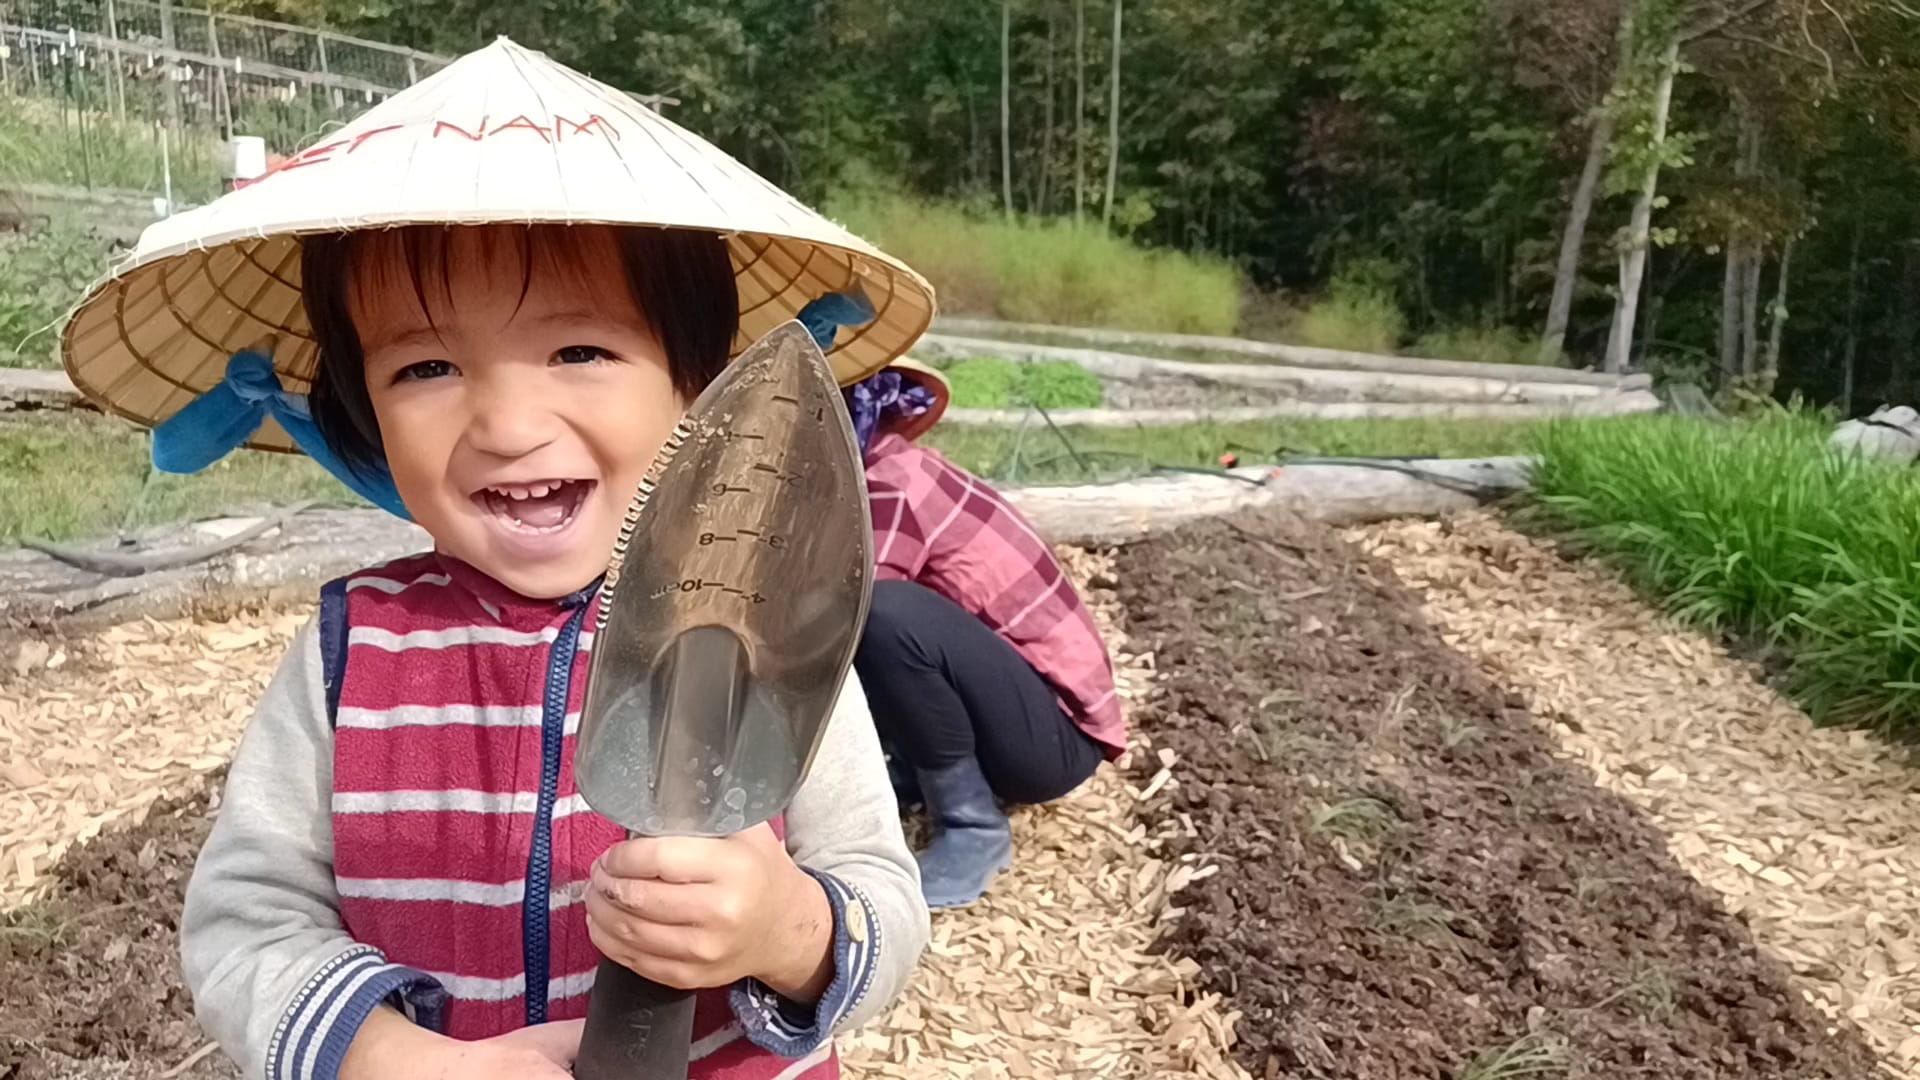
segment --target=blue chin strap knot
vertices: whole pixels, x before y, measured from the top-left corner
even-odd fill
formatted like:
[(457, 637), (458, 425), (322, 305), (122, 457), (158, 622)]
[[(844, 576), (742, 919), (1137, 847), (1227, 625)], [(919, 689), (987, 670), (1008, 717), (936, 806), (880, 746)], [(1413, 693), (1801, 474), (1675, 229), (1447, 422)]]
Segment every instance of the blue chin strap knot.
[[(251, 348), (232, 355), (222, 381), (153, 429), (151, 458), (158, 471), (175, 474), (198, 473), (250, 442), (268, 418), (273, 418), (303, 452), (364, 500), (405, 520), (412, 520), (386, 468), (369, 475), (351, 468), (335, 454), (313, 420), (307, 396), (283, 389), (271, 358)], [(809, 303), (796, 316), (823, 351), (830, 349), (840, 327), (870, 322), (876, 312), (856, 285), (853, 291), (826, 295)]]
[(153, 429), (152, 458), (156, 468), (166, 473), (191, 474), (206, 469), (252, 439), (270, 415), (285, 430), (299, 448), (361, 498), (401, 518), (411, 520), (387, 470), (367, 476), (349, 467), (333, 453), (312, 418), (307, 396), (283, 390), (271, 359), (251, 349), (232, 355), (223, 381)]

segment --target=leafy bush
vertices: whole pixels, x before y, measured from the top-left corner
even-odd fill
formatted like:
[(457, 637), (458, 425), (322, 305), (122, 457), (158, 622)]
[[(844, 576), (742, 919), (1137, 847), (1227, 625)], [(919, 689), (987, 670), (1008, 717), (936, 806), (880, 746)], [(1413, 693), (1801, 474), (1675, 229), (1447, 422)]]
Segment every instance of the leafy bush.
[(1405, 333), (1405, 320), (1394, 295), (1390, 274), (1378, 262), (1364, 261), (1348, 265), (1335, 276), (1326, 294), (1312, 303), (1296, 323), (1293, 335), (1303, 344), (1315, 347), (1385, 354), (1396, 352)]
[(55, 325), (109, 263), (108, 244), (74, 219), (56, 219), (46, 228), (18, 234), (0, 233), (0, 366), (58, 367)]
[(999, 216), (900, 196), (870, 194), (829, 199), (827, 211), (857, 233), (912, 265), (935, 285), (944, 311), (1058, 325), (1105, 327), (1145, 331), (1224, 335), (1234, 333), (1240, 318), (1242, 285), (1238, 270), (1223, 260), (1141, 248), (1092, 225), (1075, 226), (1067, 220), (1007, 221)]
[(1451, 360), (1519, 365), (1530, 365), (1539, 363), (1539, 340), (1510, 327), (1494, 326), (1469, 326), (1441, 330), (1426, 334), (1417, 340), (1411, 351), (1416, 356)]
[(977, 357), (958, 361), (946, 369), (954, 408), (998, 409), (1031, 404), (1048, 410), (1097, 407), (1103, 403), (1103, 387), (1098, 377), (1069, 361), (1048, 361), (1020, 363), (997, 357)]
[(1672, 417), (1637, 418), (1601, 425), (1551, 425), (1541, 438), (1531, 517), (1612, 558), (1635, 583), (1680, 617), (1705, 628), (1758, 639), (1786, 655), (1792, 690), (1817, 721), (1867, 726), (1907, 739), (1920, 737), (1920, 527), (1920, 471), (1832, 453), (1825, 446), (1829, 423), (1820, 414), (1782, 413), (1750, 423), (1718, 424)]

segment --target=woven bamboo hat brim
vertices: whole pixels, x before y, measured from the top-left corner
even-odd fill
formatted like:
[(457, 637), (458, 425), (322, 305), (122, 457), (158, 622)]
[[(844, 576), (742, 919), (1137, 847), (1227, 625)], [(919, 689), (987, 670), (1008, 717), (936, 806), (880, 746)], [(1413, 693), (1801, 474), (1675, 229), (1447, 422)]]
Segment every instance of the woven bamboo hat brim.
[(935, 403), (924, 413), (884, 427), (887, 432), (898, 435), (910, 442), (917, 440), (939, 421), (950, 404), (951, 390), (944, 374), (934, 368), (909, 357), (901, 357), (887, 365), (890, 369), (900, 372), (932, 393)]
[[(741, 300), (735, 354), (824, 294), (860, 287), (876, 311), (870, 324), (841, 328), (828, 356), (843, 385), (864, 378), (904, 353), (930, 325), (935, 305), (932, 287), (913, 270), (801, 204), (709, 143), (616, 90), (502, 38), (377, 106), (261, 179), (206, 206), (157, 222), (75, 311), (63, 338), (66, 370), (82, 392), (109, 411), (150, 427), (221, 381), (231, 354), (276, 336), (275, 366), (286, 389), (305, 392), (319, 359), (300, 299), (301, 235), (414, 224), (589, 223), (716, 231), (727, 239)], [(270, 419), (249, 445), (291, 452), (292, 441)]]

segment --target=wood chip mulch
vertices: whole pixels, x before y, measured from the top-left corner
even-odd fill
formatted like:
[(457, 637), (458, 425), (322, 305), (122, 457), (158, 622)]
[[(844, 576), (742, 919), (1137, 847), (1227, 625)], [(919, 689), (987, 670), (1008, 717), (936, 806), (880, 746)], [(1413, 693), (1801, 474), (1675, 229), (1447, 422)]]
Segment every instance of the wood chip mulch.
[(1672, 856), (1749, 923), (1761, 948), (1790, 966), (1796, 987), (1828, 1018), (1850, 1020), (1867, 1035), (1889, 1076), (1920, 1078), (1920, 777), (1903, 754), (1860, 732), (1816, 729), (1802, 712), (1766, 685), (1757, 666), (1733, 657), (1721, 644), (1652, 611), (1604, 566), (1564, 559), (1551, 544), (1522, 535), (1484, 514), (1442, 522), (1395, 522), (1351, 530), (1347, 537), (1392, 565), (1399, 577), (1424, 593), (1426, 615), (1496, 683), (1520, 694), (1556, 738), (1562, 755), (1589, 768), (1601, 785), (1631, 800), (1665, 833)]

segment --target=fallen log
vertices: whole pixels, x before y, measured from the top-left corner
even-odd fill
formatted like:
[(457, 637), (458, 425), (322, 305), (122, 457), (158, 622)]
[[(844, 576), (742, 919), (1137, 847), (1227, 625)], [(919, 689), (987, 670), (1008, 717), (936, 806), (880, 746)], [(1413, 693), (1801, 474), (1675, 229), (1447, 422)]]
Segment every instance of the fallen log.
[[(432, 543), (424, 530), (379, 511), (326, 509), (291, 515), (269, 536), (274, 518), (234, 518), (143, 531), (128, 545), (95, 545), (94, 556), (148, 559), (157, 569), (134, 576), (108, 576), (25, 549), (0, 552), (0, 625), (31, 633), (56, 627), (78, 629), (144, 617), (172, 618), (248, 604), (310, 601), (325, 581), (371, 564), (429, 549)], [(1094, 546), (1124, 544), (1202, 517), (1267, 506), (1338, 524), (1457, 512), (1524, 487), (1527, 458), (1477, 460), (1361, 459), (1169, 474), (1115, 484), (1008, 488), (1005, 494), (1053, 543)], [(167, 557), (253, 531), (251, 540), (187, 566)]]
[[(1561, 402), (1522, 403), (1426, 402), (1329, 402), (1297, 401), (1258, 406), (1072, 409), (1050, 410), (1048, 415), (1057, 426), (1121, 428), (1166, 426), (1178, 424), (1255, 422), (1280, 419), (1354, 420), (1359, 419), (1418, 419), (1522, 421), (1567, 417), (1602, 417), (1658, 412), (1663, 404), (1652, 392), (1630, 391)], [(1030, 409), (956, 409), (943, 413), (941, 423), (964, 426), (1017, 426), (1029, 419)]]
[[(261, 536), (210, 559), (129, 576), (110, 576), (76, 567), (29, 549), (0, 552), (0, 625), (32, 630), (61, 626), (95, 626), (144, 617), (169, 618), (253, 603), (310, 599), (323, 582), (373, 563), (428, 549), (431, 542), (424, 531), (378, 510), (310, 510), (290, 519), (273, 536)], [(146, 530), (133, 537), (131, 546), (100, 545), (100, 554), (148, 557), (163, 563), (171, 555), (259, 527), (262, 518), (239, 518)]]
[[(1395, 356), (1300, 346), (1227, 337), (1154, 333), (1003, 322), (988, 319), (944, 317), (935, 320), (933, 330), (936, 335), (1028, 338), (1047, 337), (1099, 346), (1177, 351), (1181, 349), (1234, 354), (1303, 367), (1386, 373), (1445, 375), (1497, 379), (1512, 372), (1514, 365)], [(1651, 377), (1646, 375), (1621, 376), (1600, 372), (1543, 366), (1526, 366), (1527, 381), (1608, 387), (1651, 387)]]
[(1562, 403), (1648, 389), (1645, 383), (1628, 378), (1606, 385), (1535, 380), (1527, 374), (1535, 369), (1516, 365), (1500, 366), (1496, 375), (1437, 374), (1430, 372), (1388, 372), (1301, 367), (1270, 363), (1205, 363), (1155, 359), (1131, 354), (929, 334), (913, 348), (920, 358), (955, 359), (984, 355), (1000, 356), (1019, 363), (1046, 360), (1071, 362), (1104, 379), (1133, 383), (1173, 378), (1194, 384), (1259, 389), (1277, 398), (1315, 402), (1420, 403), (1456, 402), (1525, 404)]
[(1048, 540), (1085, 546), (1122, 545), (1200, 519), (1251, 509), (1274, 509), (1341, 526), (1405, 517), (1430, 517), (1459, 512), (1524, 489), (1530, 458), (1496, 458), (1472, 460), (1383, 459), (1362, 464), (1309, 464), (1236, 468), (1223, 475), (1174, 474), (1117, 484), (1035, 487), (1007, 490), (1006, 495)]
[(85, 400), (63, 371), (56, 369), (45, 370), (0, 367), (0, 413), (11, 411), (62, 410), (88, 407)]

